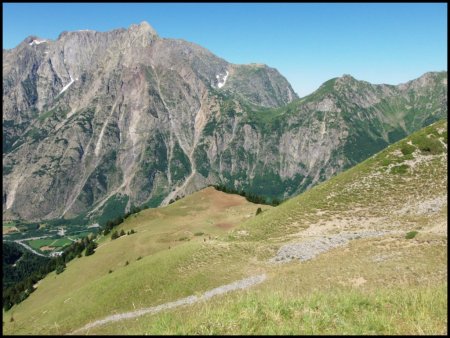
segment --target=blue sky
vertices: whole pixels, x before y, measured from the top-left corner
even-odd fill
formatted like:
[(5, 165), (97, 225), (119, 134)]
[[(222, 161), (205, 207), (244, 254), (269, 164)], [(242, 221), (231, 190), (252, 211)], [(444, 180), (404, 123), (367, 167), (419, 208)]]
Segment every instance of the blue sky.
[(447, 70), (447, 3), (421, 4), (392, 4), (388, 3), (368, 4), (344, 4), (266, 3), (262, 4), (248, 3), (172, 3), (80, 4), (66, 3), (56, 4), (19, 4), (3, 4), (3, 48), (13, 48), (29, 35), (36, 35), (42, 38), (56, 39), (62, 31), (85, 29), (106, 31), (146, 21), (153, 26), (160, 36), (167, 38), (181, 38), (201, 45), (220, 57), (232, 63), (264, 63), (279, 70), (288, 80), (299, 95), (303, 96), (312, 92), (328, 79), (345, 74), (350, 74), (356, 78), (374, 83), (398, 84), (415, 78), (428, 71)]

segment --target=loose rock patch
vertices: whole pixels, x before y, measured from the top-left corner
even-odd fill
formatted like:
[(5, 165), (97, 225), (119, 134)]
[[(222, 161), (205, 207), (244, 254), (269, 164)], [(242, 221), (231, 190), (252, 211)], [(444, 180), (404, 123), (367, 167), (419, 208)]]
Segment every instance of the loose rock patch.
[(285, 263), (298, 258), (301, 261), (305, 261), (311, 259), (320, 254), (337, 247), (346, 245), (350, 240), (362, 238), (382, 236), (389, 232), (383, 231), (359, 231), (361, 232), (343, 233), (332, 236), (325, 236), (311, 241), (287, 244), (281, 247), (275, 257), (271, 258), (268, 262), (277, 263)]
[(418, 201), (414, 204), (410, 203), (406, 205), (401, 209), (394, 213), (401, 215), (407, 214), (426, 215), (433, 214), (439, 212), (447, 203), (447, 195), (442, 195), (444, 196), (439, 196), (434, 198), (420, 201)]

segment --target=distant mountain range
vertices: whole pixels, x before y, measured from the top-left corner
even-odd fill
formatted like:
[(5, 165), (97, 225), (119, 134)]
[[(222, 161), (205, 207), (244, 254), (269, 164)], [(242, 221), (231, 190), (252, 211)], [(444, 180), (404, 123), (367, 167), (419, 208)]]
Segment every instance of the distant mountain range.
[(300, 99), (285, 78), (275, 69), (260, 64), (240, 65), (231, 64), (197, 45), (181, 40), (160, 38), (150, 24), (144, 23), (103, 33), (94, 31), (62, 32), (56, 41), (30, 36), (14, 49), (3, 51), (3, 219), (43, 220), (64, 217), (96, 217), (107, 210), (122, 213), (132, 205), (159, 206), (212, 184), (219, 184), (274, 198), (285, 198), (295, 195), (369, 157), (390, 144), (421, 128), (447, 116), (447, 72), (431, 72), (401, 85), (374, 85), (346, 75), (327, 81), (313, 94)]

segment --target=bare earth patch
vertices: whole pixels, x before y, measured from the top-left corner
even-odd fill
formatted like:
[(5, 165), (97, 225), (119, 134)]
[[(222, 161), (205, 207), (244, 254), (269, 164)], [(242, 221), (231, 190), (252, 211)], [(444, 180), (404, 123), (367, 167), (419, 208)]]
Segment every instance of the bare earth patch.
[(16, 227), (13, 226), (9, 227), (5, 227), (4, 225), (2, 233), (5, 234), (16, 232), (20, 232), (19, 231)]
[(43, 251), (51, 251), (55, 249), (55, 247), (49, 246), (44, 246), (40, 247), (40, 250)]
[(219, 224), (215, 224), (215, 226), (223, 229), (228, 229), (234, 226), (232, 225), (234, 224), (228, 223), (217, 223)]
[(220, 210), (226, 209), (234, 206), (238, 206), (244, 204), (245, 204), (245, 198), (237, 195), (227, 195), (227, 194), (215, 191), (215, 194), (213, 195), (214, 199), (214, 206)]
[(363, 277), (359, 277), (357, 278), (353, 278), (349, 280), (352, 286), (357, 287), (361, 286), (362, 285), (368, 281)]

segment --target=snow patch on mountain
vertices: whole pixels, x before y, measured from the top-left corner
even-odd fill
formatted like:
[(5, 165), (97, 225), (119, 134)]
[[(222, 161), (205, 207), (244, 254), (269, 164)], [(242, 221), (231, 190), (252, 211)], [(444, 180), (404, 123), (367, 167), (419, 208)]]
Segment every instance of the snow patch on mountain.
[(220, 78), (221, 77), (224, 75), (216, 75), (216, 77), (219, 81), (218, 82), (218, 88), (220, 88), (224, 86), (226, 82), (227, 78), (229, 74), (228, 70), (227, 72), (226, 70), (226, 74), (221, 81)]
[(36, 39), (29, 43), (30, 46), (35, 45), (39, 45), (39, 44), (47, 42), (46, 40), (38, 40)]
[(60, 95), (64, 92), (73, 84), (75, 80), (73, 79), (71, 75), (70, 76), (71, 81), (65, 86), (63, 88), (58, 95)]

